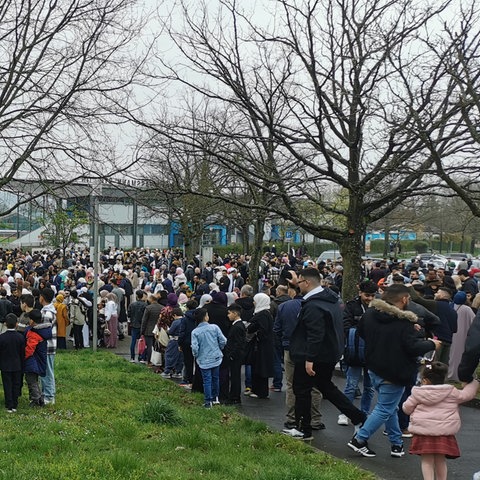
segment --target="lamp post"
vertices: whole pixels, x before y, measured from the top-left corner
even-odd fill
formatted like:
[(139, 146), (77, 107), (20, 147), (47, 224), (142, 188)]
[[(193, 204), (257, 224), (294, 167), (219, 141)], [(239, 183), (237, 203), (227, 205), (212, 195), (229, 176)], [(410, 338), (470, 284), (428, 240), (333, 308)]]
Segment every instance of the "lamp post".
[(96, 191), (92, 191), (93, 203), (93, 212), (92, 210), (93, 218), (93, 262), (94, 276), (93, 289), (93, 314), (92, 318), (93, 324), (93, 351), (96, 352), (98, 343), (98, 278), (100, 273), (98, 249), (99, 243), (99, 210), (98, 206), (99, 202), (99, 197), (101, 193), (101, 184), (98, 183)]

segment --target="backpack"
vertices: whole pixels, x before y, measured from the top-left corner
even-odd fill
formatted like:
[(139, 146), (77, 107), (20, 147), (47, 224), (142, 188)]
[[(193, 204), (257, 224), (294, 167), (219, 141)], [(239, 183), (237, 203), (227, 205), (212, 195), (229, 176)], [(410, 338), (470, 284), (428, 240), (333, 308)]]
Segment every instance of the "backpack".
[(344, 355), (344, 361), (347, 365), (354, 366), (365, 366), (366, 362), (365, 355), (365, 342), (359, 335), (358, 331), (356, 327), (350, 328), (346, 337), (346, 341)]
[(68, 307), (68, 311), (70, 323), (83, 326), (85, 323), (86, 317), (85, 312), (80, 305), (80, 304), (72, 301), (69, 305)]

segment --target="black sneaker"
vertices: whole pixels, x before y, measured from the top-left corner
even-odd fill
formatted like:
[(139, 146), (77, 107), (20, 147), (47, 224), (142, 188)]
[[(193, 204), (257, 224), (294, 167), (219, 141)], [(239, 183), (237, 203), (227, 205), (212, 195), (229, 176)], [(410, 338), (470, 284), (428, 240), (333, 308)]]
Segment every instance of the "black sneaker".
[(348, 444), (347, 444), (351, 449), (365, 457), (375, 457), (376, 453), (369, 448), (367, 442), (362, 442), (358, 441), (354, 436)]
[(311, 426), (312, 430), (325, 430), (326, 428), (325, 424), (324, 423), (320, 423), (316, 425), (313, 425)]
[(401, 445), (392, 445), (391, 448), (391, 456), (393, 457), (397, 457), (399, 458), (404, 456), (405, 454), (403, 444)]

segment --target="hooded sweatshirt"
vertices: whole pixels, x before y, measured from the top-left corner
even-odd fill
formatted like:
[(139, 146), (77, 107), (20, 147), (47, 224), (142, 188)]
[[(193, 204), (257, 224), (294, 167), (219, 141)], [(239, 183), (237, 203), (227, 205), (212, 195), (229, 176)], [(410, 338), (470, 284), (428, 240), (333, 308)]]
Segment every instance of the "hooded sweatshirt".
[(465, 386), (463, 390), (459, 390), (452, 385), (447, 384), (435, 385), (424, 385), (412, 388), (412, 392), (408, 399), (403, 403), (403, 411), (410, 416), (409, 431), (418, 435), (434, 436), (453, 435), (457, 433), (460, 428), (461, 424), (458, 405), (475, 397), (479, 383), (475, 380)]

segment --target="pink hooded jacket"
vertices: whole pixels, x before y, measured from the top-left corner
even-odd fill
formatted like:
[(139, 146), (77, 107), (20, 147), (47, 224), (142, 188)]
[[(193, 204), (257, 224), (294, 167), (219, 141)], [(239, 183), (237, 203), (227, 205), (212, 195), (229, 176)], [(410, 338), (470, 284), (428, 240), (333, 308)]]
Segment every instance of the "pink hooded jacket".
[(465, 386), (463, 390), (459, 390), (452, 385), (447, 384), (435, 385), (423, 385), (419, 387), (413, 387), (412, 392), (408, 399), (404, 402), (402, 407), (404, 412), (410, 416), (410, 423), (408, 428), (410, 432), (418, 435), (433, 436), (454, 435), (459, 431), (461, 424), (458, 405), (474, 398), (478, 388), (479, 383), (475, 380)]

